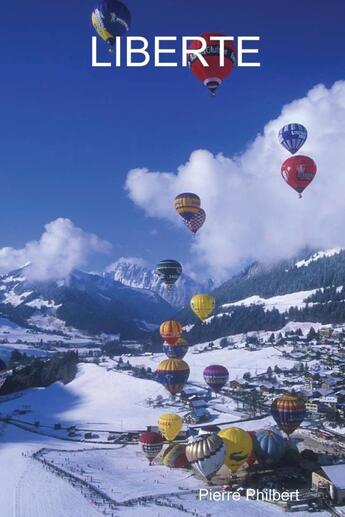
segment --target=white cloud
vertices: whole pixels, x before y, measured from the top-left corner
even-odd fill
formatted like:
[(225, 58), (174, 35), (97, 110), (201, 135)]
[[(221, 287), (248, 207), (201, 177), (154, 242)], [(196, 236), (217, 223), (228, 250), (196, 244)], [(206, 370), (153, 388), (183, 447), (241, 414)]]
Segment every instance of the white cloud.
[[(147, 215), (179, 222), (175, 212), (173, 202), (175, 195), (184, 191), (191, 191), (199, 194), (207, 214), (207, 221), (192, 246), (194, 262), (206, 266), (211, 274), (223, 279), (235, 267), (250, 259), (273, 260), (291, 256), (306, 245), (317, 248), (345, 246), (344, 222), (345, 218), (345, 81), (339, 81), (329, 89), (322, 85), (315, 86), (305, 97), (285, 106), (277, 119), (270, 121), (242, 155), (231, 158), (220, 155), (215, 156), (206, 150), (194, 151), (186, 164), (179, 166), (177, 173), (153, 172), (142, 168), (131, 170), (127, 175), (126, 188), (132, 201), (144, 209)], [(302, 201), (284, 182), (280, 174), (281, 163), (290, 156), (279, 143), (277, 137), (279, 129), (288, 122), (300, 122), (308, 128), (310, 138), (299, 153), (311, 156), (318, 164), (318, 172), (314, 181), (305, 192)]]
[(45, 225), (45, 230), (38, 241), (30, 241), (21, 249), (16, 249), (9, 247), (0, 248), (0, 272), (7, 272), (13, 269), (20, 267), (26, 263), (31, 263), (27, 270), (27, 278), (34, 281), (39, 281), (61, 279), (67, 278), (71, 271), (75, 268), (84, 265), (90, 254), (107, 252), (110, 248), (110, 244), (106, 241), (99, 239), (96, 235), (85, 232), (76, 226), (69, 219), (59, 218)]

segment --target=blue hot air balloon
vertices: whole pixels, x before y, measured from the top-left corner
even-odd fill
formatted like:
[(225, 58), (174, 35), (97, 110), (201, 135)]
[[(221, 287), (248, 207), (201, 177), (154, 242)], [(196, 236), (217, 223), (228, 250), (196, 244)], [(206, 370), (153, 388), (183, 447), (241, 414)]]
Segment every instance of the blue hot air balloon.
[(290, 124), (286, 125), (279, 131), (279, 141), (291, 154), (295, 154), (303, 145), (307, 139), (308, 135), (307, 129), (303, 125), (295, 123)]
[(229, 377), (229, 372), (224, 366), (220, 365), (212, 365), (205, 368), (203, 373), (204, 379), (206, 383), (214, 392), (218, 393), (225, 385), (228, 381)]
[(104, 40), (112, 46), (114, 44), (116, 36), (122, 36), (129, 30), (131, 22), (131, 15), (126, 5), (118, 0), (101, 0), (92, 13), (92, 24), (98, 35)]
[(279, 434), (271, 430), (263, 429), (265, 430), (260, 430), (255, 433), (255, 438), (253, 441), (255, 452), (256, 457), (268, 463), (274, 463), (278, 461), (283, 455), (286, 449), (286, 443), (283, 437)]
[(188, 350), (188, 343), (185, 339), (181, 338), (179, 338), (175, 345), (169, 345), (168, 343), (164, 343), (163, 346), (163, 351), (167, 356), (169, 358), (174, 358), (183, 359), (183, 357), (187, 354)]
[(156, 380), (164, 386), (166, 390), (170, 392), (173, 397), (178, 393), (181, 392), (188, 379), (190, 371), (188, 364), (182, 360), (175, 358), (164, 360), (159, 364), (155, 374)]

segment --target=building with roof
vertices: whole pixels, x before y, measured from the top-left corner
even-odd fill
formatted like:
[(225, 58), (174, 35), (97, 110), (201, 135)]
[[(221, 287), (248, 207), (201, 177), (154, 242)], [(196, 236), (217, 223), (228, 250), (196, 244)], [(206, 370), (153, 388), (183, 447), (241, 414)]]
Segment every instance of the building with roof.
[(312, 488), (318, 492), (322, 492), (327, 493), (333, 502), (337, 505), (341, 505), (345, 504), (345, 464), (334, 464), (336, 465), (324, 466), (319, 470), (312, 473)]

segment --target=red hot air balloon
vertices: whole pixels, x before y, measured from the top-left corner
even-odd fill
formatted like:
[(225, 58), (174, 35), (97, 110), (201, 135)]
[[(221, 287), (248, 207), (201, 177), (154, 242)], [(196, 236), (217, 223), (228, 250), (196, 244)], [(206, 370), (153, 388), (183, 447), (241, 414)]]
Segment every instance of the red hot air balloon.
[[(224, 66), (221, 66), (220, 54), (221, 50), (220, 43), (219, 41), (210, 40), (212, 36), (223, 36), (221, 33), (203, 33), (201, 36), (206, 41), (207, 45), (206, 49), (201, 53), (208, 65), (207, 68), (194, 53), (189, 56), (189, 65), (194, 76), (201, 81), (208, 87), (212, 95), (215, 95), (217, 88), (231, 72), (235, 63), (235, 49), (232, 41), (225, 41), (224, 48)], [(190, 45), (189, 49), (201, 49), (202, 45), (201, 41), (195, 40)]]
[(152, 462), (162, 449), (163, 445), (163, 439), (160, 433), (147, 431), (142, 433), (139, 437), (139, 442), (141, 443), (143, 451), (148, 460), (151, 466)]
[(317, 171), (317, 167), (315, 163), (310, 157), (299, 155), (288, 158), (283, 164), (281, 168), (281, 173), (283, 178), (289, 186), (295, 190), (299, 193), (299, 197), (302, 197), (302, 193), (309, 185), (313, 180)]

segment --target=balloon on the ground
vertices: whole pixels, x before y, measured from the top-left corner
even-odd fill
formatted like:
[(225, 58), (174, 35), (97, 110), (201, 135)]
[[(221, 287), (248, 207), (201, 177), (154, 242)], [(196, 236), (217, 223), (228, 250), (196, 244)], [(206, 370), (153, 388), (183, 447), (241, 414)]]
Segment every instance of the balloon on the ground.
[(140, 434), (139, 438), (139, 442), (141, 443), (143, 451), (145, 455), (149, 461), (150, 465), (151, 465), (153, 461), (162, 449), (163, 445), (163, 440), (162, 436), (158, 433), (154, 432), (148, 432), (144, 432)]
[(166, 466), (170, 468), (187, 468), (189, 465), (186, 455), (186, 446), (182, 444), (172, 444), (164, 451), (162, 463)]
[(174, 345), (170, 345), (166, 343), (163, 344), (163, 352), (170, 358), (174, 358), (183, 359), (183, 357), (187, 354), (188, 350), (188, 342), (183, 338), (179, 338), (175, 344)]
[(225, 464), (234, 473), (244, 464), (251, 453), (253, 446), (252, 439), (248, 432), (236, 427), (232, 427), (221, 430), (218, 434), (224, 441), (226, 448)]
[(158, 422), (158, 427), (162, 435), (169, 441), (174, 440), (181, 430), (183, 425), (183, 420), (179, 415), (172, 413), (165, 413), (160, 416)]
[(248, 433), (252, 439), (252, 450), (248, 457), (246, 461), (247, 465), (250, 467), (254, 465), (257, 459), (256, 454), (256, 431), (248, 431)]
[(200, 208), (197, 213), (194, 214), (192, 218), (188, 220), (184, 220), (184, 223), (191, 232), (195, 235), (198, 231), (204, 224), (206, 220), (206, 215), (205, 211), (201, 208)]
[(261, 459), (265, 462), (274, 463), (280, 460), (284, 453), (286, 449), (286, 443), (283, 437), (279, 434), (271, 430), (264, 429), (256, 432), (255, 437), (254, 446), (257, 457)]
[(180, 359), (168, 359), (161, 361), (156, 371), (156, 380), (162, 384), (169, 393), (173, 396), (182, 391), (184, 386), (188, 379), (190, 371), (189, 367), (187, 363)]
[(280, 129), (279, 134), (279, 141), (291, 154), (295, 154), (303, 145), (307, 139), (308, 135), (307, 129), (301, 124), (296, 123), (292, 123), (286, 125)]
[(210, 365), (204, 369), (203, 376), (206, 383), (213, 391), (217, 393), (221, 391), (221, 389), (225, 386), (229, 379), (229, 373), (226, 367), (219, 365)]
[(191, 193), (183, 193), (176, 196), (175, 201), (175, 208), (179, 215), (186, 221), (188, 221), (192, 219), (194, 215), (198, 213), (201, 205), (201, 201), (198, 195)]
[(281, 170), (281, 174), (285, 182), (292, 188), (298, 192), (301, 198), (303, 192), (310, 184), (313, 180), (315, 176), (317, 171), (317, 167), (314, 161), (310, 157), (299, 155), (288, 158), (282, 165)]
[(223, 440), (215, 433), (203, 434), (190, 438), (189, 442), (186, 447), (186, 455), (189, 462), (194, 469), (203, 477), (207, 479), (211, 478), (222, 466), (225, 458), (226, 450)]
[[(212, 95), (215, 95), (217, 89), (230, 74), (235, 64), (235, 48), (233, 42), (229, 41), (225, 41), (224, 58), (224, 66), (221, 66), (220, 57), (221, 50), (219, 41), (215, 41), (210, 38), (213, 36), (223, 36), (222, 34), (210, 32), (211, 33), (205, 33), (201, 36), (206, 42), (206, 49), (201, 53), (207, 63), (206, 67), (194, 53), (189, 56), (189, 65), (194, 76), (206, 86), (207, 86)], [(191, 49), (202, 49), (202, 42), (198, 40), (193, 40), (189, 47)]]
[(91, 17), (92, 24), (98, 35), (109, 44), (113, 46), (116, 36), (122, 36), (129, 30), (131, 22), (131, 15), (129, 9), (121, 2), (117, 0), (101, 0), (92, 13), (92, 19)]
[(306, 410), (304, 401), (298, 397), (291, 395), (282, 395), (273, 401), (271, 408), (271, 413), (279, 428), (289, 435), (295, 431), (300, 426), (304, 419), (306, 414)]
[(170, 259), (162, 260), (156, 267), (156, 273), (168, 287), (172, 287), (181, 275), (182, 273), (182, 265), (178, 261)]
[(171, 320), (170, 320), (163, 322), (160, 326), (160, 334), (164, 341), (170, 345), (174, 345), (178, 340), (181, 336), (183, 330), (181, 324), (177, 321)]
[(201, 320), (205, 320), (207, 318), (213, 313), (215, 306), (215, 301), (214, 297), (208, 294), (201, 293), (192, 297), (190, 304), (193, 311)]

